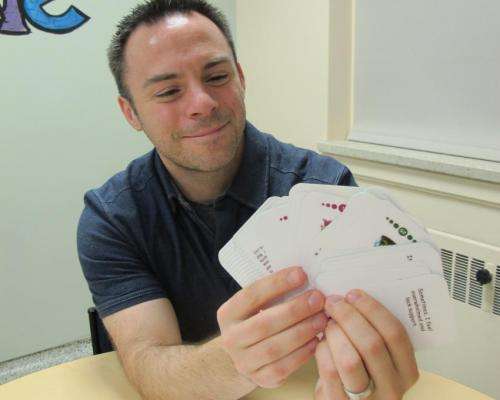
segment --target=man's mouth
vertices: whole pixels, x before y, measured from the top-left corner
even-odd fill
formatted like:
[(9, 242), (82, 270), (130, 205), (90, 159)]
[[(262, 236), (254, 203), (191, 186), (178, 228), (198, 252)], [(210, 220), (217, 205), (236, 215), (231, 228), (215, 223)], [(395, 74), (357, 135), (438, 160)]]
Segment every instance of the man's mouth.
[(225, 127), (230, 122), (227, 122), (217, 127), (204, 130), (195, 133), (191, 135), (184, 136), (184, 138), (195, 138), (209, 136), (217, 133)]

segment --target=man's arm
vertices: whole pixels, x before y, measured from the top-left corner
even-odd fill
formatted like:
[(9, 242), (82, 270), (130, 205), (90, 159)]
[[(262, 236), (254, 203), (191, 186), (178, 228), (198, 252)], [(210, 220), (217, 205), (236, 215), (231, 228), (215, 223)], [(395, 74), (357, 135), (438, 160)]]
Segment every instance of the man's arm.
[(183, 345), (176, 316), (170, 301), (166, 299), (156, 299), (123, 310), (102, 319), (111, 337), (128, 378), (137, 389), (143, 398), (148, 400), (217, 399), (238, 399), (255, 389), (256, 385), (247, 380), (238, 373), (226, 351), (220, 345), (219, 336), (201, 345)]
[(327, 319), (323, 312), (324, 296), (318, 291), (308, 291), (286, 302), (271, 306), (267, 306), (275, 300), (303, 285), (308, 277), (299, 267), (286, 268), (255, 282), (239, 291), (218, 309), (217, 316), (222, 335), (201, 345), (182, 345), (177, 319), (171, 303), (165, 299), (145, 302), (108, 316), (103, 321), (114, 342), (127, 375), (146, 400), (238, 399), (250, 392), (258, 386), (270, 388), (280, 386), (290, 375), (307, 362), (314, 353), (317, 342), (316, 335), (325, 329)]
[(132, 198), (127, 198), (125, 193), (117, 204), (104, 201), (97, 191), (89, 191), (85, 197), (85, 208), (80, 219), (77, 236), (78, 252), (84, 274), (99, 312), (104, 314), (103, 321), (111, 337), (128, 378), (146, 400), (161, 399), (236, 399), (256, 387), (249, 383), (236, 372), (226, 352), (219, 347), (216, 340), (195, 346), (183, 346), (177, 318), (163, 286), (145, 263), (133, 237), (129, 235), (134, 225), (139, 225), (142, 221), (129, 219), (135, 214)]

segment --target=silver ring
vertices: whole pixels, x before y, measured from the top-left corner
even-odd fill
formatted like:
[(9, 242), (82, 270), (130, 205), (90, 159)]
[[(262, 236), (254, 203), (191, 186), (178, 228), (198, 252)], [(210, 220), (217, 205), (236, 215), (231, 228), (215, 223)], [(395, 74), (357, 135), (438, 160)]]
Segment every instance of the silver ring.
[(357, 400), (364, 399), (371, 395), (373, 393), (374, 389), (374, 383), (372, 379), (370, 379), (369, 383), (366, 388), (361, 392), (359, 392), (355, 393), (350, 391), (344, 387), (344, 390), (350, 400)]

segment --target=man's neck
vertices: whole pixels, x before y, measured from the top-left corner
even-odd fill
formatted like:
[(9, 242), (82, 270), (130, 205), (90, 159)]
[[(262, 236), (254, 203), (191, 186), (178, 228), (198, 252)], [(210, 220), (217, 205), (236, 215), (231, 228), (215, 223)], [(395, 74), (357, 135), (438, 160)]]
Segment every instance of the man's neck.
[(210, 203), (222, 195), (231, 184), (240, 166), (243, 156), (244, 140), (242, 140), (235, 156), (229, 164), (217, 171), (211, 172), (207, 172), (188, 170), (173, 163), (169, 160), (160, 155), (160, 158), (184, 196), (190, 201), (198, 203)]

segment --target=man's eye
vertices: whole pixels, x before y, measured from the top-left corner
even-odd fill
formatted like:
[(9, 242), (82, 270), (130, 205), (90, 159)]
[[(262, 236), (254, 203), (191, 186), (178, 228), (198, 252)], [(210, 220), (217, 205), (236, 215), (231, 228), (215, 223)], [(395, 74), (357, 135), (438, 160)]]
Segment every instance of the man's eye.
[(212, 77), (208, 79), (209, 82), (213, 82), (215, 83), (222, 82), (226, 80), (228, 76), (228, 74), (223, 74), (221, 75), (217, 75)]
[(179, 89), (172, 89), (160, 93), (155, 96), (160, 97), (170, 97), (178, 93), (179, 91)]

